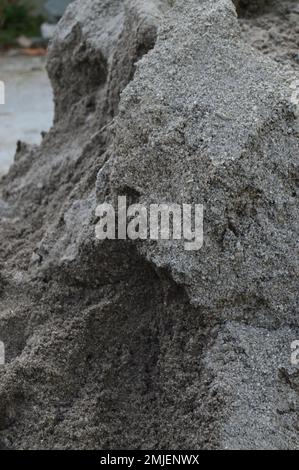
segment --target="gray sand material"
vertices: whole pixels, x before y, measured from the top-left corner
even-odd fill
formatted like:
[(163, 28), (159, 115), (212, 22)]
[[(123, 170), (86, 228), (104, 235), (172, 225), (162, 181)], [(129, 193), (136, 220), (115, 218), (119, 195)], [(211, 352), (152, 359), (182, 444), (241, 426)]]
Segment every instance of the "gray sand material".
[[(298, 309), (298, 130), (291, 86), (299, 77), (297, 68), (270, 59), (246, 43), (231, 0), (187, 0), (180, 2), (161, 0), (85, 0), (72, 3), (63, 17), (50, 50), (48, 68), (55, 95), (55, 123), (40, 147), (20, 144), (15, 164), (1, 184), (1, 215), (0, 338), (7, 346), (7, 363), (0, 371), (0, 443), (4, 448), (21, 449), (298, 449), (299, 371), (290, 361), (290, 343), (299, 338)], [(182, 242), (98, 241), (94, 237), (96, 203), (115, 201), (118, 195), (126, 195), (131, 203), (202, 203), (205, 207), (205, 244), (200, 251), (186, 252)]]

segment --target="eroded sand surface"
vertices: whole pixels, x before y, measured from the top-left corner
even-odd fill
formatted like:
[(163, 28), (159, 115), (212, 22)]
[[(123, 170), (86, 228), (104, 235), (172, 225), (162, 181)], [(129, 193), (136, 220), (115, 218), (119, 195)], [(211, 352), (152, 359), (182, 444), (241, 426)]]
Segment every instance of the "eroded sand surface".
[[(242, 36), (231, 0), (83, 0), (73, 3), (59, 25), (50, 47), (48, 67), (55, 95), (55, 123), (40, 147), (19, 146), (18, 159), (0, 185), (0, 339), (5, 346), (5, 364), (0, 369), (0, 450), (203, 449), (299, 450), (299, 369), (291, 360), (291, 344), (299, 338), (298, 293), (298, 166), (299, 144), (296, 113), (289, 84), (299, 81), (297, 65), (298, 35), (294, 5), (282, 0), (262, 0), (234, 0), (243, 7)], [(187, 253), (182, 240), (96, 240), (95, 232), (97, 204), (114, 203), (120, 195), (126, 196), (129, 204), (204, 204), (204, 247)]]

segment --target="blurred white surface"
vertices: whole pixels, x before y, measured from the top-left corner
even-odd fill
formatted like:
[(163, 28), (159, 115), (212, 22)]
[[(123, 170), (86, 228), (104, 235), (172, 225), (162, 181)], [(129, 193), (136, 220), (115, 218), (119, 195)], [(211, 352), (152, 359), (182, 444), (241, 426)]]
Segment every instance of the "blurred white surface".
[(0, 174), (5, 173), (13, 161), (17, 141), (20, 140), (30, 143), (41, 143), (41, 131), (48, 131), (51, 126), (53, 118), (53, 103), (51, 86), (45, 70), (45, 57), (28, 57), (20, 55), (0, 55), (0, 80), (4, 82), (5, 86), (5, 104), (0, 106)]
[(57, 25), (56, 24), (44, 23), (41, 26), (41, 33), (43, 38), (46, 39), (52, 39), (55, 33)]

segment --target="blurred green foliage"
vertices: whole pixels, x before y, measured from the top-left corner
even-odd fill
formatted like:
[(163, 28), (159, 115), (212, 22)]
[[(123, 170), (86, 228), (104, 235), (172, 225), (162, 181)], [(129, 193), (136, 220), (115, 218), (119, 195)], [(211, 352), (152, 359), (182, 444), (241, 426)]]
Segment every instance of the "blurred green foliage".
[(24, 35), (29, 37), (40, 36), (40, 26), (44, 19), (40, 16), (34, 16), (31, 14), (32, 8), (30, 1), (20, 0), (0, 0), (0, 45), (5, 45), (14, 44), (15, 40), (18, 36)]

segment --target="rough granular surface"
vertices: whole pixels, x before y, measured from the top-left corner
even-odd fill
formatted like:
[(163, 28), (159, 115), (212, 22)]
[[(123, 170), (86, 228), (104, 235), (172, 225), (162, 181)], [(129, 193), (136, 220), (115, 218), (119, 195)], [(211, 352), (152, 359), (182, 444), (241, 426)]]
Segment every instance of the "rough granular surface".
[[(1, 183), (0, 215), (1, 219), (0, 336), (6, 347), (6, 365), (0, 368), (0, 447), (11, 449), (298, 449), (299, 368), (291, 364), (291, 343), (299, 337), (298, 308), (298, 163), (299, 141), (296, 100), (299, 75), (293, 53), (298, 45), (289, 38), (278, 47), (263, 36), (262, 45), (249, 34), (257, 28), (265, 31), (274, 17), (287, 29), (284, 14), (275, 2), (251, 2), (232, 2), (228, 0), (80, 0), (69, 5), (49, 50), (48, 69), (55, 96), (55, 123), (39, 148), (20, 142), (13, 167)], [(95, 240), (96, 204), (116, 201), (118, 196), (126, 196), (130, 203), (204, 204), (204, 245), (200, 251), (186, 252), (183, 241)]]

